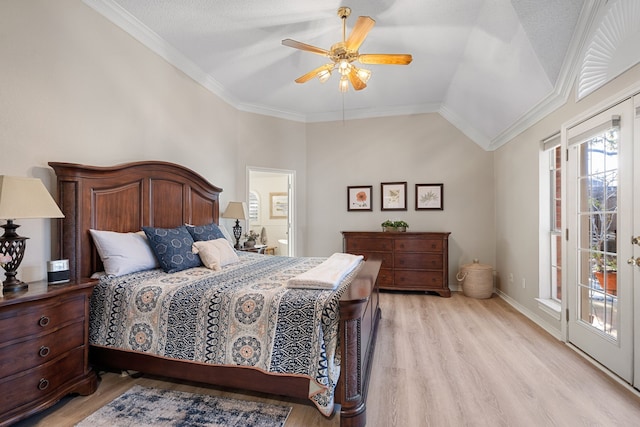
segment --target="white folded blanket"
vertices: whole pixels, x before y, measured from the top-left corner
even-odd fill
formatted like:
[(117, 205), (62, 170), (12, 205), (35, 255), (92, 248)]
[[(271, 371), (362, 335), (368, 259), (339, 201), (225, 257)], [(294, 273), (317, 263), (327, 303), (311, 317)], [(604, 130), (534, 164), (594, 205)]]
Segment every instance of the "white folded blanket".
[(335, 253), (326, 260), (317, 266), (288, 280), (286, 286), (290, 288), (325, 289), (335, 289), (347, 275), (357, 267), (363, 259), (363, 255), (355, 255), (343, 253)]

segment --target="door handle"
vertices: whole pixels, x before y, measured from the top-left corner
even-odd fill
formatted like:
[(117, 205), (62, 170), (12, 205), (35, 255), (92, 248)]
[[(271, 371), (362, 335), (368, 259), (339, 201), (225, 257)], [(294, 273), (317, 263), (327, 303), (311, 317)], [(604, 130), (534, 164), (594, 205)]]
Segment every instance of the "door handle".
[(634, 236), (636, 237), (632, 237), (632, 244), (636, 245), (640, 245), (640, 236)]
[(636, 258), (632, 258), (628, 259), (627, 263), (630, 265), (633, 265), (640, 266), (640, 257)]

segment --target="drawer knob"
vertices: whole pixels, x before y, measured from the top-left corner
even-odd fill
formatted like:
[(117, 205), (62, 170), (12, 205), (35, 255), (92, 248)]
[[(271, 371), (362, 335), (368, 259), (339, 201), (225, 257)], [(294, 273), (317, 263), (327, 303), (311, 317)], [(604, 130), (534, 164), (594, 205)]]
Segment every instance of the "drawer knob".
[(41, 348), (40, 346), (39, 353), (38, 351), (39, 356), (44, 358), (50, 354), (50, 348), (46, 346), (42, 346)]
[(39, 323), (40, 326), (43, 327), (47, 326), (50, 322), (50, 318), (46, 316), (41, 316), (41, 317), (38, 323)]
[(49, 385), (49, 381), (47, 379), (43, 378), (41, 378), (39, 382), (38, 387), (39, 390), (43, 390), (47, 389)]

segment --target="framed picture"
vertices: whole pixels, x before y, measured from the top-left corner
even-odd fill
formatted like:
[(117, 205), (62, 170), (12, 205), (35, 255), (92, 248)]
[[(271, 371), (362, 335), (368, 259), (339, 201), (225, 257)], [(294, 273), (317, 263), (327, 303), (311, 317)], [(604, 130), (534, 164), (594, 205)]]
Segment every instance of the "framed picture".
[(415, 210), (443, 210), (443, 184), (416, 184), (415, 201)]
[(347, 186), (347, 203), (348, 211), (372, 211), (372, 186)]
[(391, 182), (389, 183), (381, 183), (381, 210), (407, 210), (406, 201), (407, 182)]
[(274, 193), (269, 193), (270, 197), (270, 219), (283, 219), (288, 217), (288, 193), (284, 192), (278, 192)]

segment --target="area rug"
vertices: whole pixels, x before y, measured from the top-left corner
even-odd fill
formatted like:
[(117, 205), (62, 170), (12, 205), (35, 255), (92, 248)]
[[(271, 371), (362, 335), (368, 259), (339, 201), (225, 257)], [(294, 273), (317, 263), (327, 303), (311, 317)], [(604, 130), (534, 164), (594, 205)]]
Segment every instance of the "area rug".
[(213, 427), (217, 426), (260, 427), (283, 427), (292, 407), (290, 407), (183, 392), (144, 387), (136, 385), (123, 394), (76, 425), (78, 427), (129, 427), (154, 426)]

